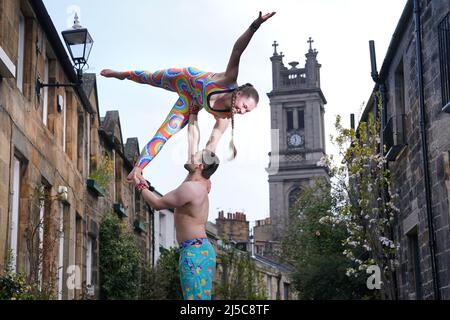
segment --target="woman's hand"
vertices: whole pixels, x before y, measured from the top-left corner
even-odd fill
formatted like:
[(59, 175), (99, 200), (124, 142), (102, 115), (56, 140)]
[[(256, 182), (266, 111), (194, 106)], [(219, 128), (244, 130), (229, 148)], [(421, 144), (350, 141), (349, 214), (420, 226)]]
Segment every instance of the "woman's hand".
[(138, 167), (134, 167), (133, 169), (127, 177), (126, 180), (127, 182), (132, 183), (136, 186), (137, 185), (140, 183), (144, 183), (147, 187), (148, 188), (149, 186), (147, 182), (143, 176), (142, 175), (142, 169)]
[(251, 28), (255, 31), (260, 27), (260, 25), (266, 21), (274, 15), (277, 13), (275, 12), (274, 12), (266, 14), (263, 17), (261, 10), (259, 13), (259, 17), (251, 24)]

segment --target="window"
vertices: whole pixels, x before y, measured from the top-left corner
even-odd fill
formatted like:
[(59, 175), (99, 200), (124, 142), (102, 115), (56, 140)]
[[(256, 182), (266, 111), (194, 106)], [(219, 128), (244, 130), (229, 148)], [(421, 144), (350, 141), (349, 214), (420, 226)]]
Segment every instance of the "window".
[(285, 283), (284, 281), (283, 285), (284, 293), (284, 300), (289, 300), (290, 285), (289, 283)]
[(58, 300), (62, 300), (63, 298), (64, 288), (63, 283), (64, 285), (64, 249), (65, 241), (64, 218), (64, 214), (65, 208), (64, 204), (60, 204), (59, 215), (59, 243), (58, 266)]
[(140, 199), (141, 197), (139, 192), (135, 190), (134, 195), (134, 204), (135, 208), (134, 208), (136, 216), (137, 215), (139, 215), (141, 211), (141, 203)]
[(71, 128), (76, 125), (76, 104), (74, 104), (72, 93), (70, 91), (66, 91), (65, 94), (66, 98), (65, 101), (66, 101), (64, 105), (66, 109), (65, 112), (66, 133), (65, 144), (65, 151), (71, 160), (75, 162), (76, 160), (76, 150), (77, 152), (76, 145), (76, 131), (72, 130)]
[(67, 96), (66, 91), (64, 91), (63, 96), (62, 106), (63, 120), (63, 133), (62, 142), (63, 150), (65, 153), (66, 149), (66, 142), (67, 124), (67, 104), (66, 100)]
[(40, 200), (39, 220), (37, 225), (38, 229), (38, 239), (39, 241), (38, 246), (39, 250), (37, 255), (38, 259), (38, 275), (39, 285), (42, 289), (43, 281), (43, 277), (44, 261), (47, 249), (50, 251), (53, 249), (44, 247), (45, 240), (44, 237), (46, 231), (48, 232), (49, 225), (51, 220), (49, 216), (51, 211), (51, 201), (48, 200), (51, 193), (51, 187), (47, 181), (42, 176), (39, 193), (43, 196)]
[[(42, 92), (43, 100), (43, 104), (42, 117), (44, 125), (47, 126), (48, 124), (48, 87), (45, 87), (41, 89), (43, 93)], [(48, 57), (45, 57), (44, 76), (44, 80), (43, 78), (44, 83), (49, 83), (49, 61)]]
[[(83, 256), (83, 239), (84, 235), (83, 226), (83, 219), (79, 213), (77, 211), (76, 216), (76, 229), (75, 233), (76, 237), (75, 239), (76, 243), (75, 264), (78, 268), (78, 266), (82, 266)], [(83, 287), (81, 286), (82, 280), (81, 270), (80, 268), (80, 273), (76, 276), (80, 277), (76, 279), (77, 287), (74, 289), (78, 289), (76, 292), (75, 299), (80, 298), (81, 291), (77, 291)]]
[(93, 245), (93, 241), (91, 237), (90, 236), (87, 238), (86, 249), (86, 286), (88, 286), (92, 285), (92, 259)]
[(395, 72), (395, 114), (397, 115), (401, 115), (405, 113), (405, 86), (404, 75), (403, 60), (401, 60), (397, 67), (396, 71)]
[(268, 275), (267, 276), (267, 291), (269, 301), (271, 298), (272, 300), (272, 276)]
[(13, 187), (12, 212), (10, 226), (10, 248), (12, 256), (11, 257), (11, 265), (14, 272), (17, 270), (17, 265), (18, 243), (19, 213), (20, 191), (20, 180), (21, 164), (20, 160), (14, 157), (13, 164)]
[(404, 148), (406, 144), (405, 140), (406, 136), (404, 131), (405, 127), (405, 84), (403, 62), (403, 58), (396, 68), (394, 81), (395, 87), (394, 106), (392, 111), (389, 111), (385, 128), (383, 133), (384, 137), (384, 142), (387, 151), (386, 158), (390, 161), (395, 161)]
[(299, 110), (297, 111), (298, 119), (298, 128), (300, 129), (304, 129), (304, 110)]
[(161, 246), (165, 247), (166, 243), (166, 230), (167, 232), (166, 225), (166, 218), (165, 214), (161, 213), (160, 214), (160, 219), (159, 224), (160, 222), (159, 228), (160, 242), (160, 246)]
[(91, 136), (91, 118), (90, 114), (87, 114), (86, 124), (87, 126), (87, 136), (86, 141), (87, 139), (86, 148), (86, 158), (87, 174), (89, 177), (90, 171), (90, 163), (91, 145), (91, 140), (90, 142)]
[(84, 112), (79, 107), (78, 111), (78, 115), (77, 136), (77, 167), (79, 172), (83, 174), (84, 164), (84, 151), (85, 125), (84, 120), (85, 122)]
[(25, 18), (21, 11), (19, 17), (18, 48), (17, 60), (16, 79), (17, 88), (22, 92), (23, 92), (24, 69), (25, 44)]
[(289, 210), (290, 209), (294, 206), (296, 202), (299, 198), (300, 196), (301, 190), (299, 187), (295, 187), (289, 194), (288, 201)]
[(115, 175), (115, 192), (116, 200), (117, 202), (121, 202), (122, 194), (122, 169), (123, 169), (121, 156), (115, 151), (113, 151), (113, 155), (115, 170), (114, 177)]
[(294, 122), (293, 111), (291, 110), (289, 111), (287, 111), (287, 130), (291, 130), (294, 129)]
[(421, 275), (419, 247), (417, 228), (408, 235), (409, 250), (410, 260), (410, 269), (409, 269), (411, 277), (411, 281), (410, 282), (411, 286), (414, 290), (417, 300), (423, 299), (422, 292), (422, 286)]
[(439, 30), (439, 45), (440, 61), (441, 83), (442, 101), (443, 111), (450, 113), (450, 12), (440, 23), (438, 28)]
[(38, 253), (38, 263), (39, 261), (38, 270), (38, 279), (40, 288), (42, 287), (43, 283), (43, 256), (42, 256), (44, 248), (44, 229), (45, 207), (45, 201), (41, 199), (40, 204), (39, 216), (38, 227), (39, 228), (38, 235), (38, 249), (39, 247)]

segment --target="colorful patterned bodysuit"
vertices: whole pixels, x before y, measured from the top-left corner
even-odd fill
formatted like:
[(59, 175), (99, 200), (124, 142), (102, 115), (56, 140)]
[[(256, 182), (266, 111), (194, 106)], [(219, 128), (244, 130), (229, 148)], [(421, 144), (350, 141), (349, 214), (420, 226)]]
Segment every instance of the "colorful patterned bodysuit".
[(214, 73), (201, 71), (192, 67), (186, 68), (172, 68), (155, 72), (141, 71), (129, 71), (127, 79), (140, 83), (147, 84), (169, 90), (178, 93), (179, 98), (167, 117), (154, 136), (143, 149), (136, 165), (142, 169), (157, 155), (167, 141), (169, 139), (187, 125), (189, 121), (189, 114), (196, 113), (203, 108), (208, 112), (214, 115), (228, 111), (213, 110), (209, 104), (209, 99), (212, 94), (234, 91), (238, 85), (232, 84), (227, 86), (219, 84), (212, 80)]
[(207, 238), (197, 238), (185, 241), (180, 246), (180, 256), (179, 261), (180, 277), (180, 281), (184, 299), (187, 300), (211, 300), (213, 278), (216, 270), (216, 255), (213, 247)]

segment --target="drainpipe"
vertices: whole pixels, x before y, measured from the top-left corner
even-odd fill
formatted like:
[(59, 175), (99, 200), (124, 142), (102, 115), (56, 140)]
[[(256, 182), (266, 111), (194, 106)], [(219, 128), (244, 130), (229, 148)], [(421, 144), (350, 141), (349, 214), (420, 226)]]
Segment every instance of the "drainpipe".
[(439, 275), (437, 270), (436, 247), (435, 234), (434, 230), (432, 206), (431, 192), (429, 172), (428, 151), (426, 124), (425, 104), (424, 97), (423, 69), (422, 58), (421, 27), (420, 9), (419, 0), (414, 0), (414, 16), (415, 26), (416, 48), (416, 61), (419, 86), (419, 98), (420, 124), (422, 151), (425, 190), (426, 202), (426, 208), (428, 224), (429, 241), (429, 245), (431, 260), (431, 266), (435, 299), (440, 301), (441, 297), (439, 287)]
[[(384, 81), (380, 77), (377, 68), (375, 49), (375, 44), (373, 40), (369, 41), (371, 64), (371, 76), (373, 80), (376, 84), (375, 91), (380, 90), (381, 98), (381, 102), (382, 106), (380, 123), (381, 127), (380, 138), (380, 146), (381, 150), (380, 153), (384, 156), (384, 132), (386, 123), (387, 113), (387, 108), (386, 87)], [(378, 113), (378, 99), (379, 98), (375, 97), (375, 103)]]
[[(387, 99), (386, 95), (387, 89), (384, 80), (380, 76), (378, 72), (377, 67), (375, 49), (375, 44), (372, 39), (369, 43), (370, 50), (371, 68), (371, 76), (373, 80), (376, 84), (375, 91), (380, 90), (381, 107), (380, 132), (380, 154), (384, 156), (384, 146), (385, 144), (384, 133), (386, 125), (387, 113)], [(396, 272), (394, 270), (393, 280), (393, 288), (394, 292), (391, 292), (392, 296), (391, 298), (397, 300), (398, 298), (398, 288)], [(389, 199), (389, 195), (387, 187), (385, 185), (383, 199)], [(376, 108), (376, 112), (378, 112), (378, 96), (374, 97)], [(392, 229), (391, 232), (391, 238), (394, 238)], [(386, 169), (388, 165), (386, 163), (383, 168)]]

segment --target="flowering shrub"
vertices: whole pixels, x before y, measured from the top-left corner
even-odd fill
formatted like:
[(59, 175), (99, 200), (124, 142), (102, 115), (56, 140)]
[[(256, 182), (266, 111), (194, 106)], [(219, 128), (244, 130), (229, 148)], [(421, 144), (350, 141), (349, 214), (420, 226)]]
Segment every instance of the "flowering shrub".
[(385, 298), (395, 299), (395, 269), (399, 266), (395, 256), (399, 248), (393, 237), (392, 227), (399, 210), (395, 204), (399, 196), (394, 190), (394, 183), (387, 165), (387, 160), (380, 152), (380, 114), (381, 106), (378, 106), (378, 117), (370, 114), (367, 122), (361, 122), (357, 131), (342, 127), (340, 117), (336, 118), (335, 126), (337, 131), (337, 136), (333, 139), (339, 150), (339, 155), (342, 159), (339, 165), (334, 165), (332, 157), (322, 159), (320, 162), (330, 167), (332, 191), (341, 201), (327, 216), (320, 219), (321, 223), (345, 226), (349, 236), (342, 242), (345, 248), (343, 254), (356, 264), (356, 268), (349, 268), (346, 273), (350, 276), (365, 273), (370, 266), (377, 265), (381, 269), (382, 289)]

